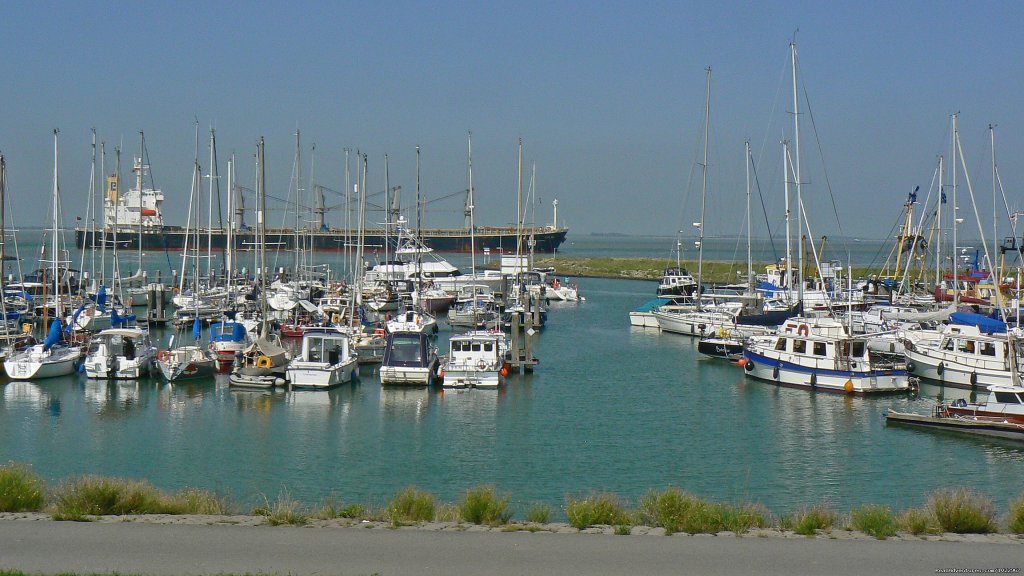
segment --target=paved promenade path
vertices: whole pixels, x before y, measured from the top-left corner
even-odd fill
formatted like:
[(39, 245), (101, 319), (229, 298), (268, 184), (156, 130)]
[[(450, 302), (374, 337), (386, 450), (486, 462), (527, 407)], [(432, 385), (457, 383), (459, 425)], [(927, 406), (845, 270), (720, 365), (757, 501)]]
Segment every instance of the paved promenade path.
[[(589, 575), (726, 574), (778, 574), (867, 575), (961, 573), (1011, 573), (997, 570), (1024, 568), (1024, 543), (1005, 536), (999, 543), (973, 536), (958, 542), (910, 540), (873, 541), (865, 538), (722, 536), (669, 536), (548, 533), (366, 528), (313, 528), (257, 526), (152, 524), (140, 522), (90, 522), (0, 521), (0, 568), (53, 574), (68, 571), (80, 573), (107, 572), (165, 575), (225, 574), (453, 575), (466, 574), (508, 575), (583, 574)], [(944, 569), (968, 569), (955, 573)]]

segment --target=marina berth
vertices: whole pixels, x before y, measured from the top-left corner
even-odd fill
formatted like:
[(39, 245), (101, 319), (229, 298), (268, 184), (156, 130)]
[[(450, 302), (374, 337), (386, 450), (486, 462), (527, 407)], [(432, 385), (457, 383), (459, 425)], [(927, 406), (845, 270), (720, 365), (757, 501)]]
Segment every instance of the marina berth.
[(842, 323), (830, 318), (795, 317), (788, 319), (775, 336), (752, 336), (747, 342), (740, 364), (748, 376), (780, 385), (814, 390), (859, 395), (907, 391), (910, 385), (905, 365), (888, 357), (872, 353), (868, 345), (869, 338), (864, 336), (850, 336)]
[(947, 410), (952, 416), (990, 419), (994, 421), (1001, 421), (1020, 425), (1024, 425), (1024, 388), (1019, 384), (1014, 385), (997, 385), (988, 387), (989, 394), (986, 402), (968, 402), (962, 398), (954, 401), (948, 405)]
[(435, 349), (427, 335), (420, 331), (410, 331), (408, 332), (390, 332), (387, 336), (387, 343), (379, 375), (382, 386), (397, 385), (420, 386), (430, 386), (439, 379), (439, 360)]
[(940, 401), (933, 409), (931, 414), (926, 415), (889, 410), (886, 414), (886, 423), (890, 423), (944, 430), (1024, 441), (1024, 388), (1018, 384), (1009, 386), (990, 386), (987, 402), (972, 403), (960, 398), (948, 404)]
[(509, 342), (502, 331), (472, 331), (461, 335), (453, 335), (450, 339), (450, 348), (448, 357), (442, 368), (444, 388), (497, 388), (504, 383), (510, 372), (510, 367), (508, 362)]
[(148, 331), (140, 328), (108, 328), (91, 337), (84, 364), (85, 371), (87, 378), (106, 379), (138, 379), (149, 375), (151, 366), (156, 357), (157, 349), (152, 345)]
[(310, 330), (303, 336), (300, 353), (287, 364), (286, 377), (290, 386), (296, 388), (307, 388), (326, 389), (353, 381), (358, 365), (356, 353), (351, 349), (348, 336), (335, 330)]
[[(1012, 384), (1011, 349), (1019, 366), (1024, 360), (1024, 350), (1019, 343), (1012, 345), (1004, 323), (1000, 322), (1003, 333), (984, 331), (976, 325), (947, 325), (941, 332), (929, 334), (922, 332), (904, 332), (904, 344), (908, 370), (912, 375), (961, 388), (987, 387), (994, 385), (1006, 386)], [(999, 330), (998, 326), (989, 323), (989, 329)], [(999, 322), (989, 319), (992, 323)]]

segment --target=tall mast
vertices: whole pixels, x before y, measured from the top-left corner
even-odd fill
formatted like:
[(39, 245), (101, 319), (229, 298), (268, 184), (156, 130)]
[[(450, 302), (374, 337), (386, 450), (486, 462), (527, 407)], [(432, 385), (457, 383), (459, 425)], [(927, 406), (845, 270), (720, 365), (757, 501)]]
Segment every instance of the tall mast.
[(58, 165), (59, 148), (58, 147), (58, 130), (54, 129), (53, 133), (54, 137), (54, 159), (53, 182), (53, 210), (52, 215), (53, 229), (52, 242), (51, 265), (54, 282), (54, 292), (56, 300), (55, 311), (55, 318), (59, 318), (61, 311), (61, 284), (58, 265), (58, 252), (59, 248), (58, 233), (60, 225), (59, 218), (59, 188)]
[(138, 246), (138, 270), (141, 271), (143, 266), (142, 259), (143, 231), (143, 217), (142, 213), (143, 207), (143, 175), (145, 164), (145, 147), (144, 132), (140, 131), (140, 152), (137, 179), (137, 186), (139, 198)]
[(959, 249), (957, 239), (957, 231), (959, 222), (958, 211), (957, 189), (956, 148), (958, 139), (957, 118), (957, 113), (952, 114), (953, 135), (952, 146), (952, 155), (953, 161), (952, 168), (953, 224), (952, 228), (953, 243), (952, 254), (954, 294), (954, 305), (959, 305), (958, 269)]
[(803, 218), (802, 185), (800, 162), (800, 144), (799, 99), (797, 77), (797, 53), (795, 41), (790, 44), (791, 52), (793, 99), (794, 131), (795, 147), (794, 172), (797, 202), (798, 242), (798, 288), (799, 302), (803, 302), (804, 286), (803, 237)]
[(299, 279), (300, 261), (300, 229), (301, 183), (301, 161), (300, 138), (300, 131), (296, 129), (295, 136), (295, 197), (295, 217), (294, 240), (294, 263), (293, 278)]
[[(91, 261), (89, 269), (95, 283), (96, 265), (95, 228), (96, 192), (96, 165), (97, 159), (96, 136), (96, 129), (92, 128), (92, 141), (91, 145), (92, 153), (92, 158), (89, 189), (86, 214), (85, 219), (85, 230), (82, 238), (87, 238), (92, 237), (91, 248)], [(86, 243), (83, 239), (82, 247), (79, 269), (85, 271), (85, 266)]]
[(790, 194), (789, 187), (790, 183), (789, 140), (782, 141), (783, 149), (784, 179), (784, 197), (786, 232), (786, 259), (785, 282), (787, 290), (788, 298), (792, 299), (793, 287), (792, 249), (791, 238), (791, 219)]
[(257, 176), (257, 232), (258, 236), (257, 247), (258, 266), (257, 277), (260, 284), (260, 321), (259, 336), (266, 336), (266, 274), (266, 254), (265, 249), (266, 217), (265, 212), (266, 208), (265, 177), (265, 144), (264, 139), (261, 135), (257, 149), (257, 161), (258, 165)]
[(517, 241), (516, 248), (516, 267), (517, 273), (522, 273), (520, 267), (522, 248), (522, 241), (524, 214), (523, 201), (523, 150), (522, 137), (518, 142), (518, 186), (517, 209), (516, 232)]
[(747, 230), (747, 277), (748, 291), (752, 294), (754, 291), (752, 261), (752, 249), (751, 245), (752, 239), (751, 197), (751, 188), (750, 165), (753, 160), (751, 155), (750, 140), (745, 140), (745, 152), (746, 160), (745, 164), (746, 182), (746, 208)]
[(697, 309), (701, 310), (702, 277), (704, 242), (704, 225), (706, 205), (707, 187), (708, 154), (709, 136), (710, 108), (711, 84), (712, 70), (710, 66), (705, 69), (707, 74), (705, 117), (704, 136), (704, 144), (702, 170), (702, 185), (701, 216), (698, 228), (699, 233), (698, 256), (697, 301)]
[[(992, 252), (993, 256), (997, 253), (998, 247), (998, 230), (997, 205), (997, 165), (994, 129), (995, 125), (989, 124), (992, 160), (992, 202), (993, 210), (992, 215), (993, 235), (992, 242), (993, 240)], [(996, 263), (991, 262), (992, 272), (996, 274)], [(996, 284), (998, 284), (998, 278), (1002, 278), (1000, 273), (996, 278)]]
[(416, 211), (415, 215), (416, 219), (416, 236), (417, 240), (413, 244), (416, 251), (416, 261), (417, 289), (418, 299), (421, 309), (425, 309), (422, 303), (423, 274), (422, 263), (422, 251), (419, 244), (420, 240), (421, 224), (421, 196), (420, 161), (420, 146), (416, 145), (416, 172), (415, 193)]
[(938, 179), (939, 199), (936, 216), (937, 226), (937, 244), (935, 266), (935, 287), (939, 289), (941, 280), (942, 259), (941, 259), (943, 239), (942, 236), (942, 207), (945, 203), (945, 193), (943, 179), (944, 175), (943, 158), (940, 154), (938, 161)]
[(235, 156), (232, 152), (228, 162), (228, 186), (229, 190), (228, 199), (228, 224), (225, 231), (226, 238), (224, 256), (223, 262), (225, 282), (226, 286), (230, 288), (232, 284), (234, 265), (234, 229), (233, 194), (230, 192), (234, 187)]
[(212, 280), (214, 274), (213, 269), (212, 247), (213, 243), (213, 218), (214, 198), (216, 193), (218, 210), (220, 205), (219, 192), (219, 176), (217, 165), (215, 130), (211, 126), (210, 131), (210, 165), (208, 172), (210, 182), (208, 190), (209, 199), (208, 208), (208, 217), (207, 276)]
[(472, 317), (472, 321), (475, 327), (477, 322), (476, 317), (476, 289), (475, 244), (474, 199), (473, 179), (472, 156), (472, 135), (470, 131), (468, 134), (468, 187), (467, 205), (470, 231), (471, 247), (471, 266), (473, 278), (472, 289), (472, 298), (473, 304), (471, 307)]

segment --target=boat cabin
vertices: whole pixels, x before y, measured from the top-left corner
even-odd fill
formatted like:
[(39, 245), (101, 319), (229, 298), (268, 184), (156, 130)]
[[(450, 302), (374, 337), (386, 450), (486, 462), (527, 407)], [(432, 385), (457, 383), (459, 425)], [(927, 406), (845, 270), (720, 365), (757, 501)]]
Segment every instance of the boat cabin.
[(349, 357), (349, 340), (346, 335), (338, 332), (307, 332), (303, 337), (300, 359), (303, 362), (310, 362), (334, 365), (346, 361)]

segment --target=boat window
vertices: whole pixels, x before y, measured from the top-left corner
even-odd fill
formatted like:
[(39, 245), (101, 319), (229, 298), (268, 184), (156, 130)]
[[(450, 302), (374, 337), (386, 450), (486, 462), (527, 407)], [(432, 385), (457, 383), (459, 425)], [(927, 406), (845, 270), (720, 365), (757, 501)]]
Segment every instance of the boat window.
[(942, 348), (945, 350), (953, 351), (954, 347), (954, 339), (947, 339)]
[(980, 348), (980, 354), (983, 355), (993, 357), (996, 355), (996, 348), (994, 342), (982, 342)]
[(491, 342), (487, 342), (485, 343), (484, 344), (484, 351), (490, 352), (493, 351), (493, 343)]
[(778, 338), (775, 346), (775, 350), (780, 351), (785, 351), (786, 347), (786, 339), (784, 338)]
[(798, 353), (806, 353), (806, 340), (794, 340), (793, 352)]
[(865, 341), (853, 341), (852, 344), (852, 357), (859, 358), (864, 356), (865, 352)]
[(478, 342), (473, 342), (472, 345), (472, 351), (476, 352), (480, 352), (481, 350), (481, 344)]
[(975, 344), (973, 340), (958, 339), (957, 350), (969, 354), (974, 354), (975, 348)]
[(1007, 404), (1018, 404), (1019, 400), (1015, 394), (1010, 392), (1003, 392), (995, 391), (995, 398), (996, 402)]
[(822, 342), (813, 342), (813, 354), (819, 356), (826, 356), (826, 343)]

